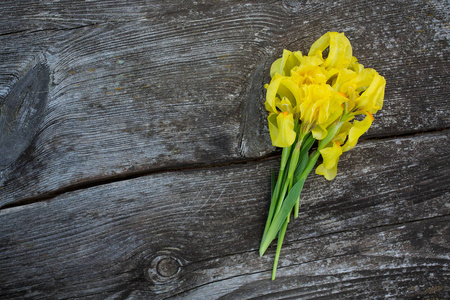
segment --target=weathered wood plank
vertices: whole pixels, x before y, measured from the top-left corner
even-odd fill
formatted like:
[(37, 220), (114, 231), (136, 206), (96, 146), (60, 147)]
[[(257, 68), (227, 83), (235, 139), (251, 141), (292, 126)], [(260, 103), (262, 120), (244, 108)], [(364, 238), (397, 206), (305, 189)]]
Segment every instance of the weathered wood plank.
[[(4, 35), (19, 34), (25, 32), (33, 32), (57, 30), (68, 30), (75, 28), (84, 27), (113, 22), (119, 23), (163, 17), (167, 20), (175, 20), (180, 15), (186, 14), (190, 9), (192, 14), (204, 7), (200, 3), (197, 5), (188, 1), (156, 1), (134, 0), (125, 2), (113, 0), (73, 1), (40, 1), (32, 0), (24, 2), (25, 1), (4, 0), (1, 5), (0, 35)], [(214, 3), (216, 7), (221, 3)]]
[(257, 251), (268, 207), (270, 169), (278, 165), (278, 159), (219, 167), (160, 173), (67, 193), (50, 200), (0, 211), (0, 293), (2, 298), (33, 298), (114, 297), (160, 298), (182, 296), (191, 299), (207, 297), (249, 298), (258, 296), (270, 298), (293, 297), (309, 298), (323, 296), (362, 298), (449, 296), (449, 187), (448, 160), (449, 131), (411, 137), (365, 141), (341, 158), (338, 178), (330, 184), (319, 176), (312, 176), (304, 190), (300, 218), (290, 223), (276, 282), (270, 282), (270, 272), (274, 251), (272, 247), (262, 259), (258, 257)]
[[(18, 121), (9, 122), (0, 132), (28, 130), (29, 144), (26, 149), (9, 147), (0, 154), (16, 151), (11, 157), (19, 157), (0, 170), (0, 205), (18, 201), (42, 197), (79, 185), (166, 168), (194, 165), (205, 165), (267, 155), (273, 151), (268, 137), (263, 106), (263, 83), (267, 81), (269, 65), (285, 48), (306, 51), (313, 41), (327, 30), (345, 31), (353, 43), (355, 55), (367, 66), (374, 67), (387, 78), (386, 105), (367, 136), (388, 136), (447, 128), (450, 122), (448, 115), (448, 31), (446, 27), (448, 7), (437, 1), (409, 1), (405, 3), (378, 1), (352, 3), (350, 17), (347, 2), (318, 1), (261, 3), (230, 2), (217, 5), (215, 0), (192, 6), (189, 2), (178, 5), (161, 2), (127, 4), (127, 11), (117, 1), (63, 2), (38, 1), (34, 5), (3, 2), (1, 25), (12, 21), (12, 27), (5, 26), (4, 36), (0, 37), (0, 104), (5, 107), (8, 94), (20, 94), (25, 87), (23, 81), (37, 65), (44, 63), (49, 67), (50, 82), (47, 103), (40, 113), (44, 115), (38, 129), (21, 128)], [(22, 103), (25, 112), (32, 112), (31, 98)], [(2, 111), (0, 118), (14, 119), (10, 110)]]
[[(190, 266), (185, 270), (188, 290), (176, 294), (176, 299), (252, 299), (256, 297), (266, 299), (315, 299), (323, 297), (334, 298), (369, 299), (416, 297), (425, 297), (448, 298), (450, 294), (448, 262), (449, 242), (441, 237), (449, 232), (449, 216), (440, 218), (424, 220), (406, 224), (343, 232), (295, 242), (284, 248), (282, 262), (286, 265), (278, 270), (278, 277), (274, 282), (269, 281), (270, 271), (265, 271), (267, 265), (272, 264), (273, 256), (263, 259), (258, 263), (254, 262), (258, 259), (255, 253), (238, 254), (219, 259), (213, 259)], [(198, 278), (211, 277), (211, 282), (203, 286), (188, 287), (193, 281), (189, 277)], [(141, 297), (150, 296), (147, 292), (133, 291), (130, 295)]]

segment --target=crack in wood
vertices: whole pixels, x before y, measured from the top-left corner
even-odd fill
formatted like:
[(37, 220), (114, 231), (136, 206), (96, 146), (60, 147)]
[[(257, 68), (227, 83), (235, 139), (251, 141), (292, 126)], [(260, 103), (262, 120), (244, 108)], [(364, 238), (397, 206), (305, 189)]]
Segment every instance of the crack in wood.
[[(171, 172), (198, 170), (218, 168), (234, 165), (240, 165), (255, 162), (262, 162), (267, 160), (276, 159), (280, 157), (279, 151), (275, 151), (264, 156), (256, 158), (243, 158), (215, 164), (196, 164), (166, 168), (162, 168), (146, 170), (128, 172), (112, 176), (96, 179), (88, 180), (64, 187), (60, 189), (51, 192), (36, 196), (25, 198), (14, 202), (8, 203), (0, 207), (0, 211), (6, 209), (18, 207), (44, 201), (47, 201), (63, 194), (80, 190), (108, 184), (116, 182), (129, 180), (141, 177), (164, 173)], [(448, 131), (449, 127), (444, 129), (430, 130), (425, 132), (421, 131), (419, 132), (407, 133), (401, 136), (397, 135), (391, 136), (373, 137), (361, 139), (360, 145), (375, 140), (392, 140), (423, 136), (425, 134)]]
[(362, 141), (367, 140), (390, 140), (398, 138), (410, 137), (419, 136), (426, 134), (447, 131), (450, 129), (450, 127), (444, 126), (446, 127), (439, 128), (435, 128), (426, 130), (414, 131), (406, 132), (401, 134), (383, 135), (379, 134), (375, 135), (362, 136), (360, 140)]
[(75, 30), (88, 27), (98, 26), (102, 26), (106, 24), (120, 24), (128, 22), (134, 22), (134, 20), (131, 20), (127, 21), (113, 21), (94, 23), (71, 27), (63, 28), (65, 27), (57, 28), (52, 28), (30, 29), (26, 29), (17, 31), (0, 33), (0, 37), (5, 36), (17, 35), (32, 34), (45, 32), (58, 31), (68, 31)]
[(0, 210), (27, 205), (52, 199), (63, 194), (80, 190), (108, 184), (116, 182), (129, 180), (141, 177), (171, 172), (198, 170), (226, 167), (226, 166), (247, 164), (253, 162), (265, 161), (280, 156), (277, 154), (272, 154), (263, 157), (252, 159), (241, 159), (213, 164), (200, 164), (172, 167), (128, 172), (112, 176), (96, 179), (88, 180), (61, 188), (51, 192), (36, 196), (25, 198), (14, 202), (8, 203), (0, 207)]

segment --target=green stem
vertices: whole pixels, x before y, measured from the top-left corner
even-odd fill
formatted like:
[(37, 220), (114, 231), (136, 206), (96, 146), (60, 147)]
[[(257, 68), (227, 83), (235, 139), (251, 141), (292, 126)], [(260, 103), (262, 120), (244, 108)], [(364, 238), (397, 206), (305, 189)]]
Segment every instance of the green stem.
[(273, 169), (271, 169), (271, 200), (273, 196), (276, 183), (275, 175), (274, 174)]
[(267, 232), (263, 237), (260, 247), (260, 256), (262, 256), (276, 236), (283, 224), (290, 214), (292, 209), (297, 201), (303, 187), (305, 181), (307, 177), (310, 173), (314, 167), (320, 154), (318, 151), (316, 151), (310, 155), (308, 162), (305, 169), (300, 176), (299, 180), (292, 188), (283, 203), (279, 211), (275, 215)]
[[(282, 203), (288, 189), (286, 183), (290, 180), (286, 178), (292, 177), (291, 171), (292, 159), (293, 155), (295, 157), (291, 152), (295, 152), (296, 148), (301, 146), (304, 135), (301, 132), (299, 135), (299, 126), (297, 119), (294, 126), (294, 129), (297, 134), (296, 145), (294, 151), (292, 151), (292, 146), (287, 147), (283, 148), (281, 163), (279, 174), (274, 190), (271, 196), (271, 204), (269, 209), (269, 213), (266, 221), (266, 225), (264, 230), (263, 237), (265, 236), (273, 218), (273, 216), (278, 210)], [(285, 173), (286, 166), (288, 166), (288, 174)]]
[(299, 159), (300, 151), (301, 147), (303, 143), (304, 135), (300, 133), (298, 140), (293, 151), (292, 152), (289, 163), (288, 167), (288, 171), (286, 180), (283, 180), (283, 187), (279, 196), (278, 199), (275, 211), (274, 213), (277, 214), (279, 211), (284, 201), (285, 196), (290, 190), (293, 184), (293, 181), (294, 173), (297, 167)]
[(305, 180), (310, 173), (314, 167), (320, 155), (321, 154), (317, 151), (314, 151), (310, 156), (307, 164), (304, 171), (303, 170), (301, 177), (300, 175), (300, 180), (304, 179)]
[(276, 276), (276, 272), (279, 259), (281, 251), (282, 245), (289, 221), (287, 218), (280, 230), (278, 237), (276, 254), (275, 256), (272, 273), (272, 280), (274, 280)]
[(299, 214), (299, 208), (300, 196), (299, 196), (294, 206), (294, 219), (298, 218)]
[(263, 235), (264, 237), (270, 225), (272, 220), (279, 197), (280, 187), (281, 183), (283, 180), (285, 168), (291, 151), (292, 146), (287, 147), (283, 148), (282, 152), (281, 163), (278, 178), (271, 198), (271, 202), (265, 228)]
[[(296, 170), (295, 169), (294, 177), (294, 181), (295, 183), (299, 181), (300, 175), (304, 170), (306, 167), (308, 160), (308, 155), (309, 151), (313, 144), (315, 140), (310, 133), (309, 136), (303, 144), (301, 150), (300, 154), (299, 163)], [(294, 219), (298, 218), (299, 212), (299, 205), (300, 197), (299, 197), (296, 202), (294, 208)]]
[[(283, 179), (282, 185), (283, 187), (280, 194), (278, 198), (277, 205), (274, 213), (277, 214), (280, 210), (281, 206), (283, 205), (283, 201), (286, 195), (291, 189), (294, 182), (294, 175), (296, 170), (298, 166), (302, 146), (306, 136), (300, 131), (299, 135), (298, 140), (293, 150), (289, 161), (288, 172), (286, 179)], [(263, 232), (267, 234), (267, 231)]]

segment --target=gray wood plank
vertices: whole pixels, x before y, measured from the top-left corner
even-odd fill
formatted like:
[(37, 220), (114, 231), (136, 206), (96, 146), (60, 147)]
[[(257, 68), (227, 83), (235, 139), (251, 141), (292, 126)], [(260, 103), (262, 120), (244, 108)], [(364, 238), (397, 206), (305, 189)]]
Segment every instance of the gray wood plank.
[[(1, 37), (0, 74), (0, 102), (4, 107), (9, 94), (19, 94), (25, 89), (24, 80), (40, 64), (48, 65), (50, 82), (46, 106), (38, 110), (42, 120), (38, 128), (22, 128), (20, 122), (9, 123), (1, 132), (27, 131), (26, 148), (10, 146), (2, 152), (17, 151), (12, 157), (18, 157), (0, 170), (0, 205), (36, 200), (89, 184), (171, 168), (196, 165), (207, 165), (261, 157), (273, 152), (268, 136), (263, 105), (263, 83), (268, 80), (268, 68), (284, 47), (305, 52), (314, 40), (328, 30), (345, 31), (353, 43), (355, 54), (364, 65), (374, 67), (387, 78), (386, 104), (367, 137), (401, 135), (449, 127), (448, 109), (448, 50), (447, 7), (438, 1), (411, 1), (407, 3), (361, 2), (352, 5), (352, 15), (358, 18), (350, 17), (347, 2), (330, 3), (326, 1), (308, 2), (231, 2), (218, 5), (213, 1), (191, 7), (188, 3), (167, 5), (163, 2), (127, 4), (128, 10), (120, 10), (124, 3), (113, 1), (96, 1), (85, 3), (74, 1), (71, 6), (66, 2), (38, 2), (25, 8), (20, 4), (3, 3), (2, 24), (12, 22)], [(25, 98), (22, 105), (25, 115), (32, 115), (32, 99)]]
[(337, 179), (330, 183), (318, 176), (310, 177), (303, 193), (300, 217), (290, 223), (276, 281), (269, 281), (274, 250), (272, 246), (263, 258), (258, 257), (258, 248), (268, 208), (270, 169), (278, 166), (279, 158), (212, 168), (197, 168), (175, 172), (163, 172), (67, 193), (46, 201), (0, 210), (0, 294), (2, 298), (85, 298), (130, 297), (139, 299), (177, 297), (191, 299), (244, 298), (261, 297), (271, 299), (287, 298), (344, 297), (351, 298), (428, 297), (445, 298), (449, 296), (449, 186), (448, 161), (449, 130), (409, 137), (364, 141), (341, 158)]
[[(450, 296), (448, 261), (449, 240), (443, 240), (442, 235), (448, 234), (449, 216), (435, 219), (430, 219), (399, 225), (348, 231), (295, 242), (284, 248), (282, 262), (285, 266), (279, 268), (277, 280), (271, 282), (268, 278), (272, 275), (263, 264), (271, 265), (273, 255), (255, 264), (249, 263), (258, 259), (256, 253), (246, 253), (229, 256), (225, 258), (206, 261), (200, 266), (196, 265), (188, 274), (195, 278), (209, 277), (214, 279), (206, 285), (193, 287), (179, 293), (169, 299), (303, 299), (334, 298), (355, 299), (416, 298), (434, 297), (442, 300)], [(129, 295), (145, 298), (151, 294), (141, 291), (134, 291)]]

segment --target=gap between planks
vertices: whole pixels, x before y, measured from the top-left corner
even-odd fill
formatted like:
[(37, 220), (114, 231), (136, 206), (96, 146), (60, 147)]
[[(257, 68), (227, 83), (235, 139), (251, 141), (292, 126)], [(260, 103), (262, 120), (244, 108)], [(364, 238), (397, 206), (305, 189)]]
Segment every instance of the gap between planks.
[(50, 200), (63, 194), (80, 190), (108, 184), (116, 182), (124, 181), (138, 178), (151, 175), (173, 172), (207, 169), (225, 167), (233, 165), (238, 165), (268, 160), (279, 157), (281, 154), (274, 152), (269, 155), (257, 158), (245, 158), (232, 160), (214, 164), (190, 164), (173, 167), (165, 168), (148, 169), (146, 170), (132, 171), (120, 174), (94, 179), (88, 179), (84, 181), (66, 186), (53, 191), (36, 196), (29, 197), (6, 204), (0, 207), (0, 211), (6, 209), (18, 207), (44, 201)]
[[(116, 175), (95, 179), (90, 179), (63, 187), (59, 189), (36, 196), (29, 197), (6, 204), (0, 207), (0, 211), (12, 208), (15, 208), (39, 202), (47, 201), (63, 194), (80, 190), (108, 184), (116, 182), (124, 181), (151, 175), (172, 172), (198, 170), (226, 167), (233, 165), (240, 165), (255, 162), (259, 162), (277, 158), (281, 155), (277, 150), (267, 155), (256, 158), (248, 158), (236, 159), (214, 164), (192, 164), (182, 165), (175, 167), (150, 169), (137, 171), (133, 171)], [(432, 129), (424, 131), (413, 132), (401, 134), (382, 136), (374, 136), (366, 138), (361, 143), (374, 140), (393, 140), (399, 138), (403, 138), (421, 136), (425, 134), (448, 131), (450, 127), (438, 129)]]

